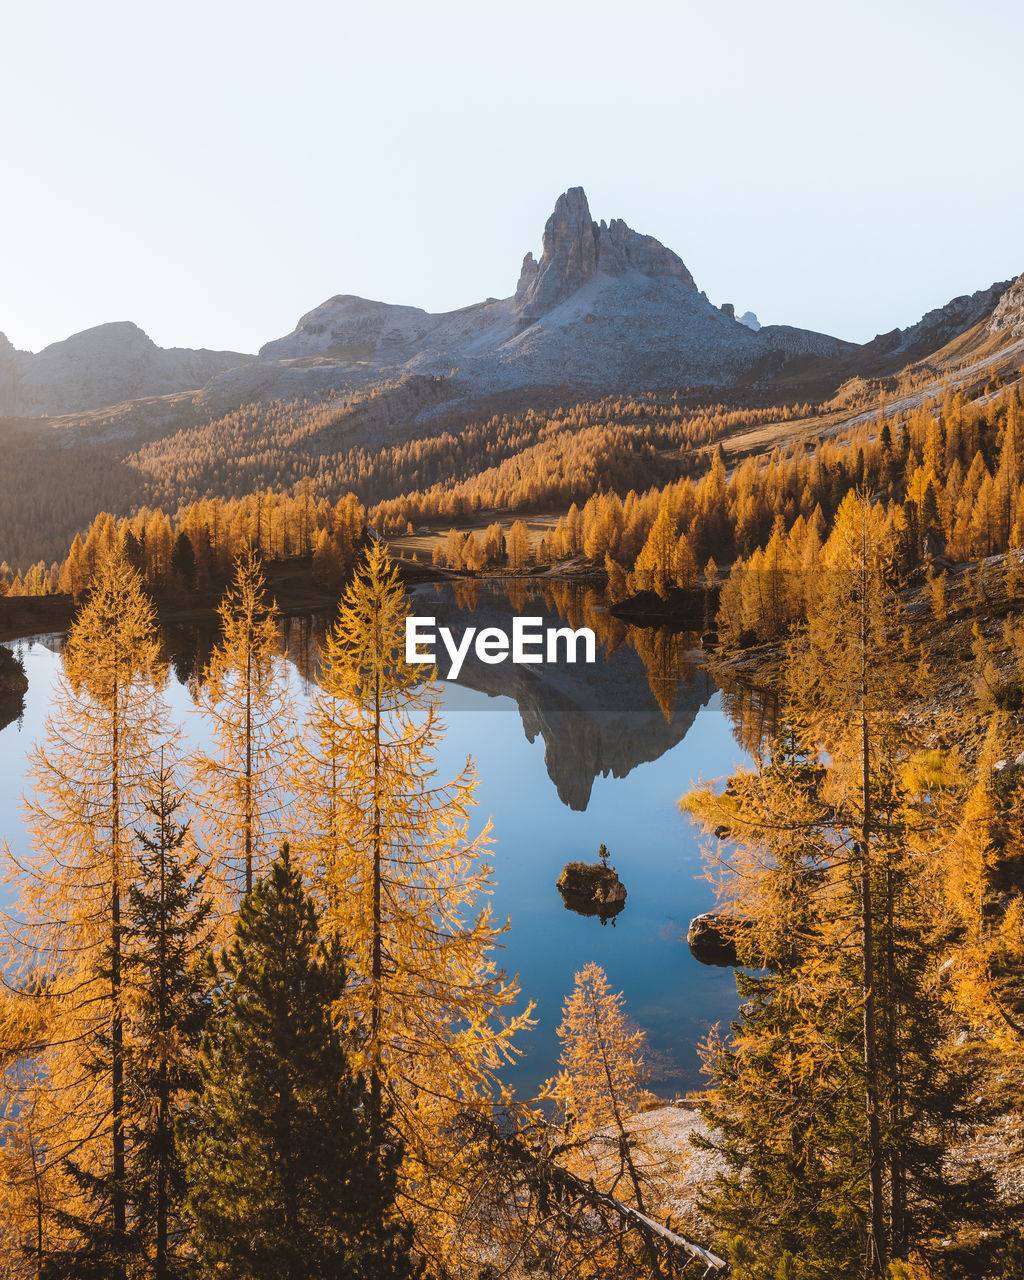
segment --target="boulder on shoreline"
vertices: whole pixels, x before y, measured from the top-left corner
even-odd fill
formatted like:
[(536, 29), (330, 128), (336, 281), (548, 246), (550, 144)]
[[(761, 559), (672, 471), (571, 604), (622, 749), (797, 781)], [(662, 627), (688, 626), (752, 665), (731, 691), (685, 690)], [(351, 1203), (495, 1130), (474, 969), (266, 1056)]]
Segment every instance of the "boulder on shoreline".
[(695, 959), (704, 964), (721, 967), (735, 967), (740, 964), (736, 944), (737, 931), (749, 928), (749, 922), (720, 912), (707, 912), (694, 917), (690, 922), (687, 933), (687, 943)]

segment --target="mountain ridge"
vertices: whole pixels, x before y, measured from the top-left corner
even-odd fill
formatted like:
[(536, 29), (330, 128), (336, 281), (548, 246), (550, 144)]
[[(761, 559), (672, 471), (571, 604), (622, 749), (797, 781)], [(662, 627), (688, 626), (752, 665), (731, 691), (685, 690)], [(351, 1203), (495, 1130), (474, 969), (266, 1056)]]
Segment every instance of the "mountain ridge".
[(118, 321), (97, 325), (51, 344), (36, 353), (18, 351), (4, 334), (0, 332), (0, 414), (7, 416), (46, 416), (105, 407), (125, 400), (170, 394), (203, 386), (215, 376), (254, 358), (243, 353), (185, 348), (161, 348), (133, 321)]
[(875, 375), (926, 357), (978, 325), (976, 344), (1008, 341), (1024, 333), (1024, 276), (952, 300), (909, 326), (858, 344), (794, 326), (760, 325), (751, 311), (737, 318), (732, 304), (712, 305), (680, 257), (652, 236), (635, 231), (620, 219), (594, 221), (583, 187), (571, 187), (559, 196), (543, 230), (541, 257), (526, 253), (513, 294), (438, 313), (338, 292), (302, 315), (291, 332), (262, 344), (257, 354), (158, 347), (132, 322), (115, 322), (78, 333), (35, 354), (18, 351), (0, 334), (0, 416), (27, 418), (109, 411), (111, 429), (135, 433), (141, 420), (159, 431), (257, 401), (326, 398), (384, 387), (409, 377), (444, 379), (444, 395), (425, 414), (467, 411), (491, 396), (511, 396), (523, 404), (557, 386), (574, 395), (632, 394), (648, 389), (705, 389), (714, 395), (741, 388), (832, 384), (833, 390), (853, 374)]

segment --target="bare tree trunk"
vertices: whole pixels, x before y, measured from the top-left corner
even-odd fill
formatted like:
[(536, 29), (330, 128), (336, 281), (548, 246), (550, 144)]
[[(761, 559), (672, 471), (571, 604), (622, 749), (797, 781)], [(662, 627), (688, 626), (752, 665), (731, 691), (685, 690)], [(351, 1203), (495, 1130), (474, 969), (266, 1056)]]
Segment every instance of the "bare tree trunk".
[[(167, 849), (162, 818), (159, 837), (160, 905), (159, 952), (160, 980), (159, 1025), (161, 1033), (161, 1059), (158, 1078), (158, 1108), (157, 1112), (158, 1158), (155, 1215), (155, 1235), (154, 1280), (167, 1280), (167, 1221), (168, 1217), (167, 1168), (170, 1142), (170, 1123), (169, 1114), (170, 1094), (167, 1066), (166, 1038), (170, 1030), (168, 977), (167, 906), (166, 871)], [(160, 774), (160, 805), (162, 814), (166, 812), (164, 763), (161, 749)]]
[(42, 1280), (44, 1272), (43, 1257), (43, 1205), (40, 1172), (37, 1157), (35, 1134), (30, 1129), (29, 1138), (35, 1196), (36, 1238), (37, 1280)]
[(888, 1006), (886, 1048), (890, 1079), (889, 1131), (897, 1140), (890, 1142), (891, 1150), (889, 1157), (890, 1181), (890, 1213), (889, 1252), (892, 1257), (901, 1257), (905, 1248), (906, 1173), (899, 1139), (902, 1134), (904, 1102), (902, 1063), (900, 1048), (900, 1002), (897, 991), (895, 926), (896, 912), (896, 884), (890, 849), (886, 862), (886, 997)]
[[(640, 1179), (632, 1156), (631, 1139), (625, 1127), (617, 1098), (604, 1035), (599, 1026), (594, 1028), (598, 1034), (605, 1077), (614, 1117), (619, 1135), (619, 1148), (620, 1160), (627, 1170), (636, 1200), (637, 1207), (642, 1214), (646, 1212)], [(652, 1241), (645, 1236), (644, 1243), (647, 1261), (653, 1275), (661, 1274), (656, 1250)], [(597, 1016), (594, 1009), (595, 1022)]]
[(601, 1212), (613, 1212), (623, 1225), (638, 1230), (649, 1243), (662, 1242), (672, 1253), (703, 1262), (707, 1274), (713, 1271), (729, 1274), (730, 1264), (715, 1253), (681, 1236), (645, 1213), (595, 1188), (593, 1181), (584, 1181), (550, 1159), (537, 1154), (525, 1141), (521, 1132), (505, 1132), (491, 1119), (475, 1114), (470, 1119), (474, 1138), (484, 1136), (491, 1148), (523, 1171), (525, 1180), (535, 1188), (539, 1185), (546, 1186), (556, 1204), (570, 1198)]

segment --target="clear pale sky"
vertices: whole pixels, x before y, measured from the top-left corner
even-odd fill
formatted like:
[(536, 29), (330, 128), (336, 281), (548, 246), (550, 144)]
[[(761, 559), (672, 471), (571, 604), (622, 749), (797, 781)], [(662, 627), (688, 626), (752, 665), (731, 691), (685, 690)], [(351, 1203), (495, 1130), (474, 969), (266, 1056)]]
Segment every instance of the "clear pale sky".
[(859, 340), (917, 319), (926, 309), (1024, 271), (1024, 205), (1019, 68), (1024, 16), (1020, 0), (867, 0), (846, 6), (809, 0), (664, 0), (479, 2), (188, 0), (162, 5), (106, 0), (5, 1), (2, 26), (0, 236), (0, 327), (19, 348), (34, 350), (93, 324), (131, 318), (161, 344), (255, 350), (328, 296), (344, 292), (441, 311), (513, 292), (524, 252), (539, 252), (543, 223), (565, 187), (584, 185), (595, 219), (620, 217), (678, 252), (712, 301), (754, 310), (763, 323), (791, 323)]

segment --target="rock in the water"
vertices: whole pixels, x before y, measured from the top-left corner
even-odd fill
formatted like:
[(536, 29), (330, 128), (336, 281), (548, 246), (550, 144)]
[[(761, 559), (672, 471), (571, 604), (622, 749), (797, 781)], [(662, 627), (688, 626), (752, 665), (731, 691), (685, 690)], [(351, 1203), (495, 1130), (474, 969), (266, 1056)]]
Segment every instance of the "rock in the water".
[(687, 627), (694, 629), (706, 624), (708, 616), (715, 611), (720, 590), (718, 586), (707, 588), (682, 588), (674, 586), (668, 589), (664, 597), (652, 590), (641, 590), (612, 606), (609, 612), (625, 621), (638, 626), (660, 626), (668, 624)]
[(571, 862), (565, 866), (557, 882), (557, 887), (567, 907), (579, 914), (600, 916), (604, 920), (618, 914), (624, 906), (627, 892), (613, 868), (608, 867), (601, 863), (589, 864), (581, 862)]
[(697, 960), (704, 964), (723, 967), (733, 967), (739, 963), (735, 939), (737, 930), (749, 927), (747, 923), (725, 914), (716, 912), (707, 912), (692, 918), (687, 933), (687, 942), (691, 952)]

